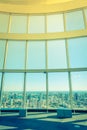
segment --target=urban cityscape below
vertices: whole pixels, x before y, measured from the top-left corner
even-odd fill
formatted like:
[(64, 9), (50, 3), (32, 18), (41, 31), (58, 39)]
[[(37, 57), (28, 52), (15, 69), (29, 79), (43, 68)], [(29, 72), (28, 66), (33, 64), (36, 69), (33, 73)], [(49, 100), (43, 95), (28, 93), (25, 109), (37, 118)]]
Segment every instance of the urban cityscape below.
[[(72, 100), (70, 100), (70, 95), (68, 91), (63, 91), (65, 92), (59, 91), (61, 92), (57, 91), (59, 92), (52, 91), (47, 94), (49, 95), (46, 95), (46, 92), (37, 91), (35, 92), (26, 92), (25, 100), (26, 108), (31, 109), (31, 108), (33, 109), (37, 108), (35, 109), (47, 109), (45, 108), (52, 109), (58, 109), (56, 108), (61, 107), (70, 108), (71, 106), (71, 102), (72, 104), (72, 108), (75, 109), (75, 108), (78, 109), (82, 108), (83, 109), (87, 109), (87, 92), (83, 91), (77, 91), (72, 93)], [(23, 104), (24, 95), (23, 97), (23, 92), (13, 91), (15, 92), (9, 92), (11, 91), (7, 92), (5, 91), (4, 93), (3, 91), (2, 99), (1, 108), (22, 108), (24, 103)]]

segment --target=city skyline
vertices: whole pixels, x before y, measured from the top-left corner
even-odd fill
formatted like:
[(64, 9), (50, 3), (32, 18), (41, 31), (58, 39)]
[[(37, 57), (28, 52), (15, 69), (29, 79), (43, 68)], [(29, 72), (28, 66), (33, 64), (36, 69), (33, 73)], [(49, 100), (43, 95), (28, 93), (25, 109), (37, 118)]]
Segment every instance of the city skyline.
[[(84, 108), (82, 109), (87, 109), (87, 92), (77, 92), (73, 93), (72, 97), (72, 101), (71, 100), (70, 97), (69, 93), (67, 92), (50, 92), (48, 93), (48, 97), (47, 99), (46, 93), (42, 92), (26, 92), (25, 99), (25, 103), (24, 102), (23, 98), (24, 100), (23, 93), (21, 92), (4, 92), (2, 98), (1, 104), (1, 108), (19, 108), (23, 107), (23, 105), (24, 103), (26, 108), (46, 108), (51, 109), (49, 108), (54, 109), (59, 107), (63, 107), (67, 108), (65, 107), (71, 108), (71, 102), (73, 103), (72, 104), (73, 108), (77, 108), (79, 109)], [(48, 99), (48, 104), (47, 102)]]

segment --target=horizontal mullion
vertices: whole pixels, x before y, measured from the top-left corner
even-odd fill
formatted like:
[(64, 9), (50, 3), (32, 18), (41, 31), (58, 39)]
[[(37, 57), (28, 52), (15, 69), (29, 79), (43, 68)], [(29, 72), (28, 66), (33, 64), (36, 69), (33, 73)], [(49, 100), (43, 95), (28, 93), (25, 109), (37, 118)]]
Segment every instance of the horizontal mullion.
[(12, 34), (8, 33), (0, 33), (0, 39), (4, 39), (7, 40), (5, 39), (10, 40), (43, 40), (56, 39), (60, 39), (69, 38), (78, 37), (87, 36), (87, 29), (83, 30), (74, 31), (62, 32), (52, 33), (38, 34), (14, 34), (10, 33)]
[(32, 73), (42, 73), (55, 72), (72, 72), (83, 71), (87, 71), (87, 68), (68, 68), (64, 69), (25, 69), (27, 70), (23, 69), (0, 69), (0, 72), (11, 73), (29, 73), (27, 72)]

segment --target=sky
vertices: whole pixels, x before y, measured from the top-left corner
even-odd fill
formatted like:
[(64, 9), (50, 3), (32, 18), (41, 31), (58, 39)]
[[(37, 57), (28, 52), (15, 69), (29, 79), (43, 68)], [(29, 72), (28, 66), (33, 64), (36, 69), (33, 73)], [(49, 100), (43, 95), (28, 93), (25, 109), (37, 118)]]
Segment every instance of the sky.
[[(69, 90), (68, 73), (66, 72), (63, 72), (59, 73), (49, 73), (48, 76), (48, 90), (51, 91), (69, 91)], [(22, 73), (5, 73), (4, 78), (3, 91), (23, 91), (24, 81), (24, 74)], [(44, 73), (28, 73), (26, 76), (26, 91), (46, 91), (46, 74)], [(73, 91), (87, 91), (87, 72), (71, 72), (71, 76), (72, 88)], [(1, 72), (0, 74), (0, 80), (1, 78)]]

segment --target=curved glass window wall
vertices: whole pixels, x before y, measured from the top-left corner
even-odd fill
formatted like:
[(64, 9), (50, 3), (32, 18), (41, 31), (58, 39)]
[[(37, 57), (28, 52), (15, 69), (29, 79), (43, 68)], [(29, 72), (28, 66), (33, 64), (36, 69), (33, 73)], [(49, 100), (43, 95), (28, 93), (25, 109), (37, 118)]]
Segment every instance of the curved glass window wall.
[[(56, 109), (59, 107), (66, 107), (74, 109), (87, 109), (87, 59), (87, 36), (82, 37), (78, 37), (57, 39), (50, 40), (52, 39), (45, 40), (47, 39), (39, 40), (22, 40), (20, 37), (20, 40), (7, 40), (0, 39), (0, 96), (0, 102), (1, 108), (21, 108), (25, 107), (29, 109)], [(59, 33), (67, 31), (73, 32), (79, 30), (86, 30), (87, 26), (87, 9), (71, 11), (63, 13), (59, 13), (39, 15), (30, 15), (12, 14), (0, 13), (0, 33), (4, 35), (4, 34), (9, 33), (9, 35), (14, 33), (23, 35), (24, 34), (34, 34), (55, 33)]]

